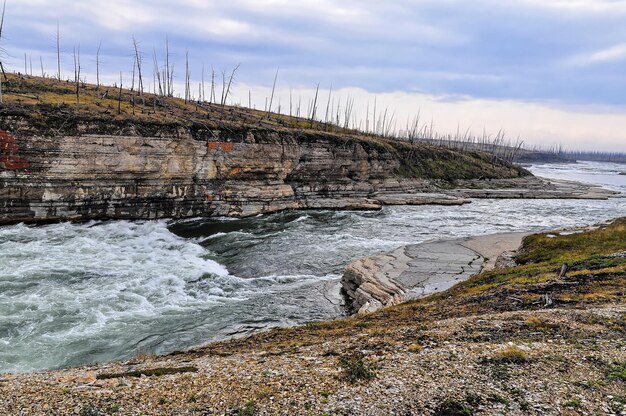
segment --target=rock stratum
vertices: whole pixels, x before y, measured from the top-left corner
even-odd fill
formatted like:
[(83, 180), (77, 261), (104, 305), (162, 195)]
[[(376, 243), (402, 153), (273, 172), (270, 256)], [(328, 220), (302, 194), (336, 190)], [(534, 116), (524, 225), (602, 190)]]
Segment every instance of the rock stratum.
[[(576, 186), (566, 189), (527, 175), (524, 171), (500, 162), (492, 164), (485, 155), (467, 154), (423, 146), (410, 147), (319, 133), (286, 131), (222, 130), (206, 130), (199, 136), (184, 128), (167, 126), (154, 135), (97, 133), (42, 135), (28, 131), (19, 120), (5, 120), (0, 135), (0, 223), (98, 219), (146, 219), (209, 216), (243, 217), (289, 209), (376, 209), (385, 204), (435, 204), (452, 205), (466, 203), (469, 197), (521, 198), (526, 197), (590, 197), (589, 192)], [(592, 197), (608, 197), (601, 193)]]
[(386, 204), (463, 204), (470, 198), (578, 198), (583, 197), (606, 198), (609, 194), (576, 185), (555, 184), (533, 177), (528, 171), (484, 153), (455, 150), (426, 144), (411, 144), (343, 129), (307, 120), (235, 107), (185, 102), (171, 97), (145, 96), (151, 107), (135, 108), (136, 92), (119, 90), (119, 101), (112, 99), (108, 89), (83, 84), (80, 108), (65, 103), (75, 99), (73, 86), (52, 80), (11, 76), (5, 86), (5, 103), (0, 105), (0, 223), (101, 219), (144, 219), (216, 216), (244, 217), (290, 209), (377, 209)]

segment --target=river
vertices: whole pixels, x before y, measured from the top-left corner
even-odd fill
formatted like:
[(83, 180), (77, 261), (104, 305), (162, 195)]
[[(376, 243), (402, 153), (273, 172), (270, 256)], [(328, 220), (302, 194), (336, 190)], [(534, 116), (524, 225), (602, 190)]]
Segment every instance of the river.
[[(351, 260), (406, 244), (441, 238), (583, 225), (626, 215), (626, 199), (617, 198), (605, 201), (559, 200), (478, 200), (460, 207), (422, 206), (396, 206), (373, 212), (331, 211), (286, 212), (248, 219), (199, 219), (180, 221), (114, 221), (31, 226), (22, 224), (0, 227), (0, 372), (22, 372), (130, 358), (139, 353), (164, 353), (272, 327), (296, 325), (318, 320), (336, 318), (344, 314), (339, 288), (341, 271)], [(599, 184), (626, 193), (626, 165), (587, 162), (577, 164), (537, 165), (530, 169), (539, 176), (576, 180)]]

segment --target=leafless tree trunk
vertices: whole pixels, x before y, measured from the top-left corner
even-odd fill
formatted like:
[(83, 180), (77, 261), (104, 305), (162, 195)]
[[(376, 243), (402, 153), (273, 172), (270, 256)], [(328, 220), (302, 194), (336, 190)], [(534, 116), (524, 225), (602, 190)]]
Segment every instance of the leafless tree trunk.
[(165, 72), (166, 76), (164, 78), (165, 87), (166, 95), (171, 97), (172, 93), (170, 79), (170, 74), (169, 53), (169, 42), (167, 34), (166, 36), (166, 46), (165, 67)]
[(122, 88), (123, 78), (121, 70), (120, 72), (120, 83), (118, 99), (118, 114), (121, 114), (121, 102), (122, 92)]
[(329, 113), (331, 100), (332, 94), (332, 83), (329, 90), (329, 93), (326, 110), (324, 122), (326, 125), (328, 122)]
[(268, 119), (271, 112), (273, 101), (277, 79), (279, 71), (279, 68), (277, 68), (273, 84), (271, 96), (267, 113)]
[(215, 101), (215, 72), (212, 66), (211, 88), (210, 101), (210, 103), (214, 103)]
[(376, 96), (374, 101), (373, 116), (372, 124), (373, 128), (373, 133), (376, 134), (377, 134), (376, 116), (377, 106), (377, 98)]
[(187, 103), (190, 97), (190, 92), (189, 87), (190, 89), (189, 81), (190, 75), (189, 68), (188, 55), (188, 51), (186, 51), (185, 60), (185, 103)]
[(96, 90), (99, 90), (100, 84), (99, 74), (100, 64), (99, 58), (102, 42), (101, 40), (97, 49), (96, 58), (96, 68), (97, 82), (97, 86)]
[(318, 82), (316, 89), (316, 91), (314, 101), (311, 110), (311, 118), (310, 116), (311, 128), (313, 125), (313, 123), (315, 119), (316, 114), (317, 104), (319, 89), (319, 84)]
[(156, 94), (156, 87), (158, 83), (158, 93), (159, 97), (164, 95), (164, 90), (161, 78), (160, 69), (158, 65), (158, 61), (156, 51), (156, 49), (153, 49), (154, 70), (155, 86), (155, 96)]
[(78, 111), (80, 107), (80, 95), (79, 97), (80, 89), (80, 70), (81, 72), (80, 63), (80, 47), (79, 45), (78, 50), (74, 47), (74, 70), (75, 74), (76, 92), (76, 107)]
[(131, 83), (131, 88), (130, 90), (131, 92), (134, 91), (135, 78), (136, 66), (136, 61), (137, 60), (133, 59), (133, 65)]
[(199, 96), (199, 100), (203, 102), (205, 102), (205, 67), (203, 63), (202, 67), (201, 80), (201, 95)]
[(60, 42), (60, 33), (59, 22), (57, 19), (57, 31), (56, 36), (57, 56), (57, 70), (58, 68), (57, 76), (59, 81), (61, 81), (61, 63)]
[(222, 71), (222, 88), (220, 104), (222, 106), (224, 106), (225, 98), (226, 82), (226, 78), (225, 71)]
[(139, 91), (140, 97), (142, 101), (142, 113), (143, 113), (145, 105), (145, 103), (143, 93), (143, 80), (141, 66), (141, 55), (138, 48), (138, 45), (133, 35), (133, 42), (134, 46), (137, 65), (139, 85)]
[(301, 95), (299, 95), (299, 97), (297, 109), (297, 116), (299, 119), (301, 112)]
[(236, 72), (240, 66), (240, 64), (238, 64), (233, 70), (230, 75), (225, 95), (223, 101), (222, 106), (226, 105), (226, 102), (228, 98), (232, 85), (233, 80), (235, 76)]

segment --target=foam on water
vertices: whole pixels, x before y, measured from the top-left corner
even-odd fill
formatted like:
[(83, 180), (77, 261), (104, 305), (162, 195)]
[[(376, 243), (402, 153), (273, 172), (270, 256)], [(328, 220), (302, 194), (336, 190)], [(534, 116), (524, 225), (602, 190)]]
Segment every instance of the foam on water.
[[(407, 244), (439, 238), (514, 231), (538, 230), (564, 226), (578, 226), (626, 215), (626, 199), (613, 199), (608, 201), (553, 200), (478, 200), (460, 207), (389, 207), (377, 212), (320, 211), (288, 212), (243, 220), (197, 219), (178, 221), (64, 223), (44, 226), (14, 225), (0, 228), (0, 372), (27, 371), (93, 362), (128, 358), (140, 352), (162, 353), (271, 327), (299, 324), (314, 320), (333, 318), (343, 314), (338, 282), (343, 269), (350, 260)], [(579, 164), (575, 165), (546, 165), (532, 168), (535, 173), (555, 177), (566, 176), (570, 179), (606, 181), (605, 176), (611, 176), (610, 186), (626, 190), (626, 176), (618, 176), (619, 166)]]
[[(66, 223), (36, 227), (21, 225), (0, 227), (0, 340), (13, 348), (0, 350), (0, 370), (25, 370), (65, 364), (72, 353), (65, 346), (79, 343), (90, 349), (102, 348), (107, 336), (115, 337), (118, 331), (136, 330), (169, 313), (191, 312), (198, 307), (236, 300), (233, 290), (226, 290), (222, 287), (234, 286), (226, 269), (215, 261), (208, 259), (206, 250), (169, 232), (165, 222), (118, 222), (75, 224)], [(207, 290), (197, 290), (200, 285), (208, 286)], [(16, 357), (16, 351), (23, 357)]]

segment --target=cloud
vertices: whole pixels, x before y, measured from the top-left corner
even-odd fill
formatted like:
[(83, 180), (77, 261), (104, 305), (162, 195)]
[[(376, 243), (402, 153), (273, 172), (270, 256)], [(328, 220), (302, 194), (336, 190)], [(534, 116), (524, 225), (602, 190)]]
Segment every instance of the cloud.
[(581, 13), (588, 13), (592, 12), (597, 13), (626, 13), (626, 1), (620, 0), (523, 0), (527, 3), (536, 7), (543, 7), (563, 11)]
[(619, 61), (626, 60), (626, 43), (623, 43), (607, 48), (584, 54), (580, 54), (570, 57), (565, 60), (566, 64), (574, 66), (588, 66), (597, 64), (614, 62)]
[[(121, 70), (125, 79), (129, 79), (133, 61), (132, 36), (137, 39), (146, 60), (146, 70), (151, 72), (153, 48), (162, 61), (165, 35), (169, 36), (171, 57), (178, 79), (185, 65), (185, 52), (189, 51), (192, 79), (199, 80), (202, 67), (228, 70), (241, 62), (238, 79), (240, 83), (257, 87), (270, 87), (276, 68), (280, 66), (279, 87), (301, 90), (321, 84), (322, 88), (357, 89), (381, 95), (401, 92), (439, 98), (423, 101), (425, 105), (490, 102), (513, 106), (517, 103), (538, 103), (549, 108), (604, 108), (624, 114), (626, 82), (626, 0), (522, 0), (511, 2), (492, 0), (396, 0), (392, 2), (373, 0), (232, 0), (225, 2), (198, 0), (94, 0), (87, 2), (68, 0), (8, 0), (5, 39), (1, 45), (10, 55), (4, 62), (12, 69), (23, 70), (24, 52), (36, 62), (42, 58), (46, 72), (56, 72), (55, 41), (56, 23), (60, 22), (63, 73), (71, 73), (71, 50), (80, 43), (84, 73), (94, 72), (96, 48), (102, 39), (102, 71), (116, 80)], [(505, 122), (515, 124), (516, 117)]]
[[(455, 133), (458, 125), (463, 132), (467, 129), (474, 134), (495, 133), (502, 128), (513, 142), (518, 136), (528, 144), (543, 147), (556, 144), (562, 144), (569, 148), (580, 149), (595, 149), (600, 141), (603, 149), (626, 152), (626, 124), (625, 109), (584, 108), (511, 100), (476, 99), (469, 97), (450, 97), (400, 91), (374, 94), (360, 88), (345, 88), (333, 91), (331, 101), (336, 106), (337, 102), (345, 103), (349, 96), (354, 102), (354, 119), (356, 124), (365, 127), (368, 109), (370, 124), (373, 117), (373, 107), (376, 100), (378, 118), (387, 108), (389, 117), (393, 114), (399, 131), (419, 113), (422, 121), (428, 125), (432, 120), (435, 130), (441, 133)], [(301, 115), (306, 115), (308, 106), (315, 94), (315, 88), (297, 89), (280, 88), (275, 94), (273, 111), (277, 111), (280, 102), (282, 112), (288, 114), (290, 101), (294, 115), (299, 101), (301, 105)], [(241, 84), (236, 86), (232, 102), (247, 104), (249, 91), (257, 108), (264, 109), (265, 100), (271, 93), (271, 88)], [(325, 114), (329, 91), (320, 90), (318, 114)]]

